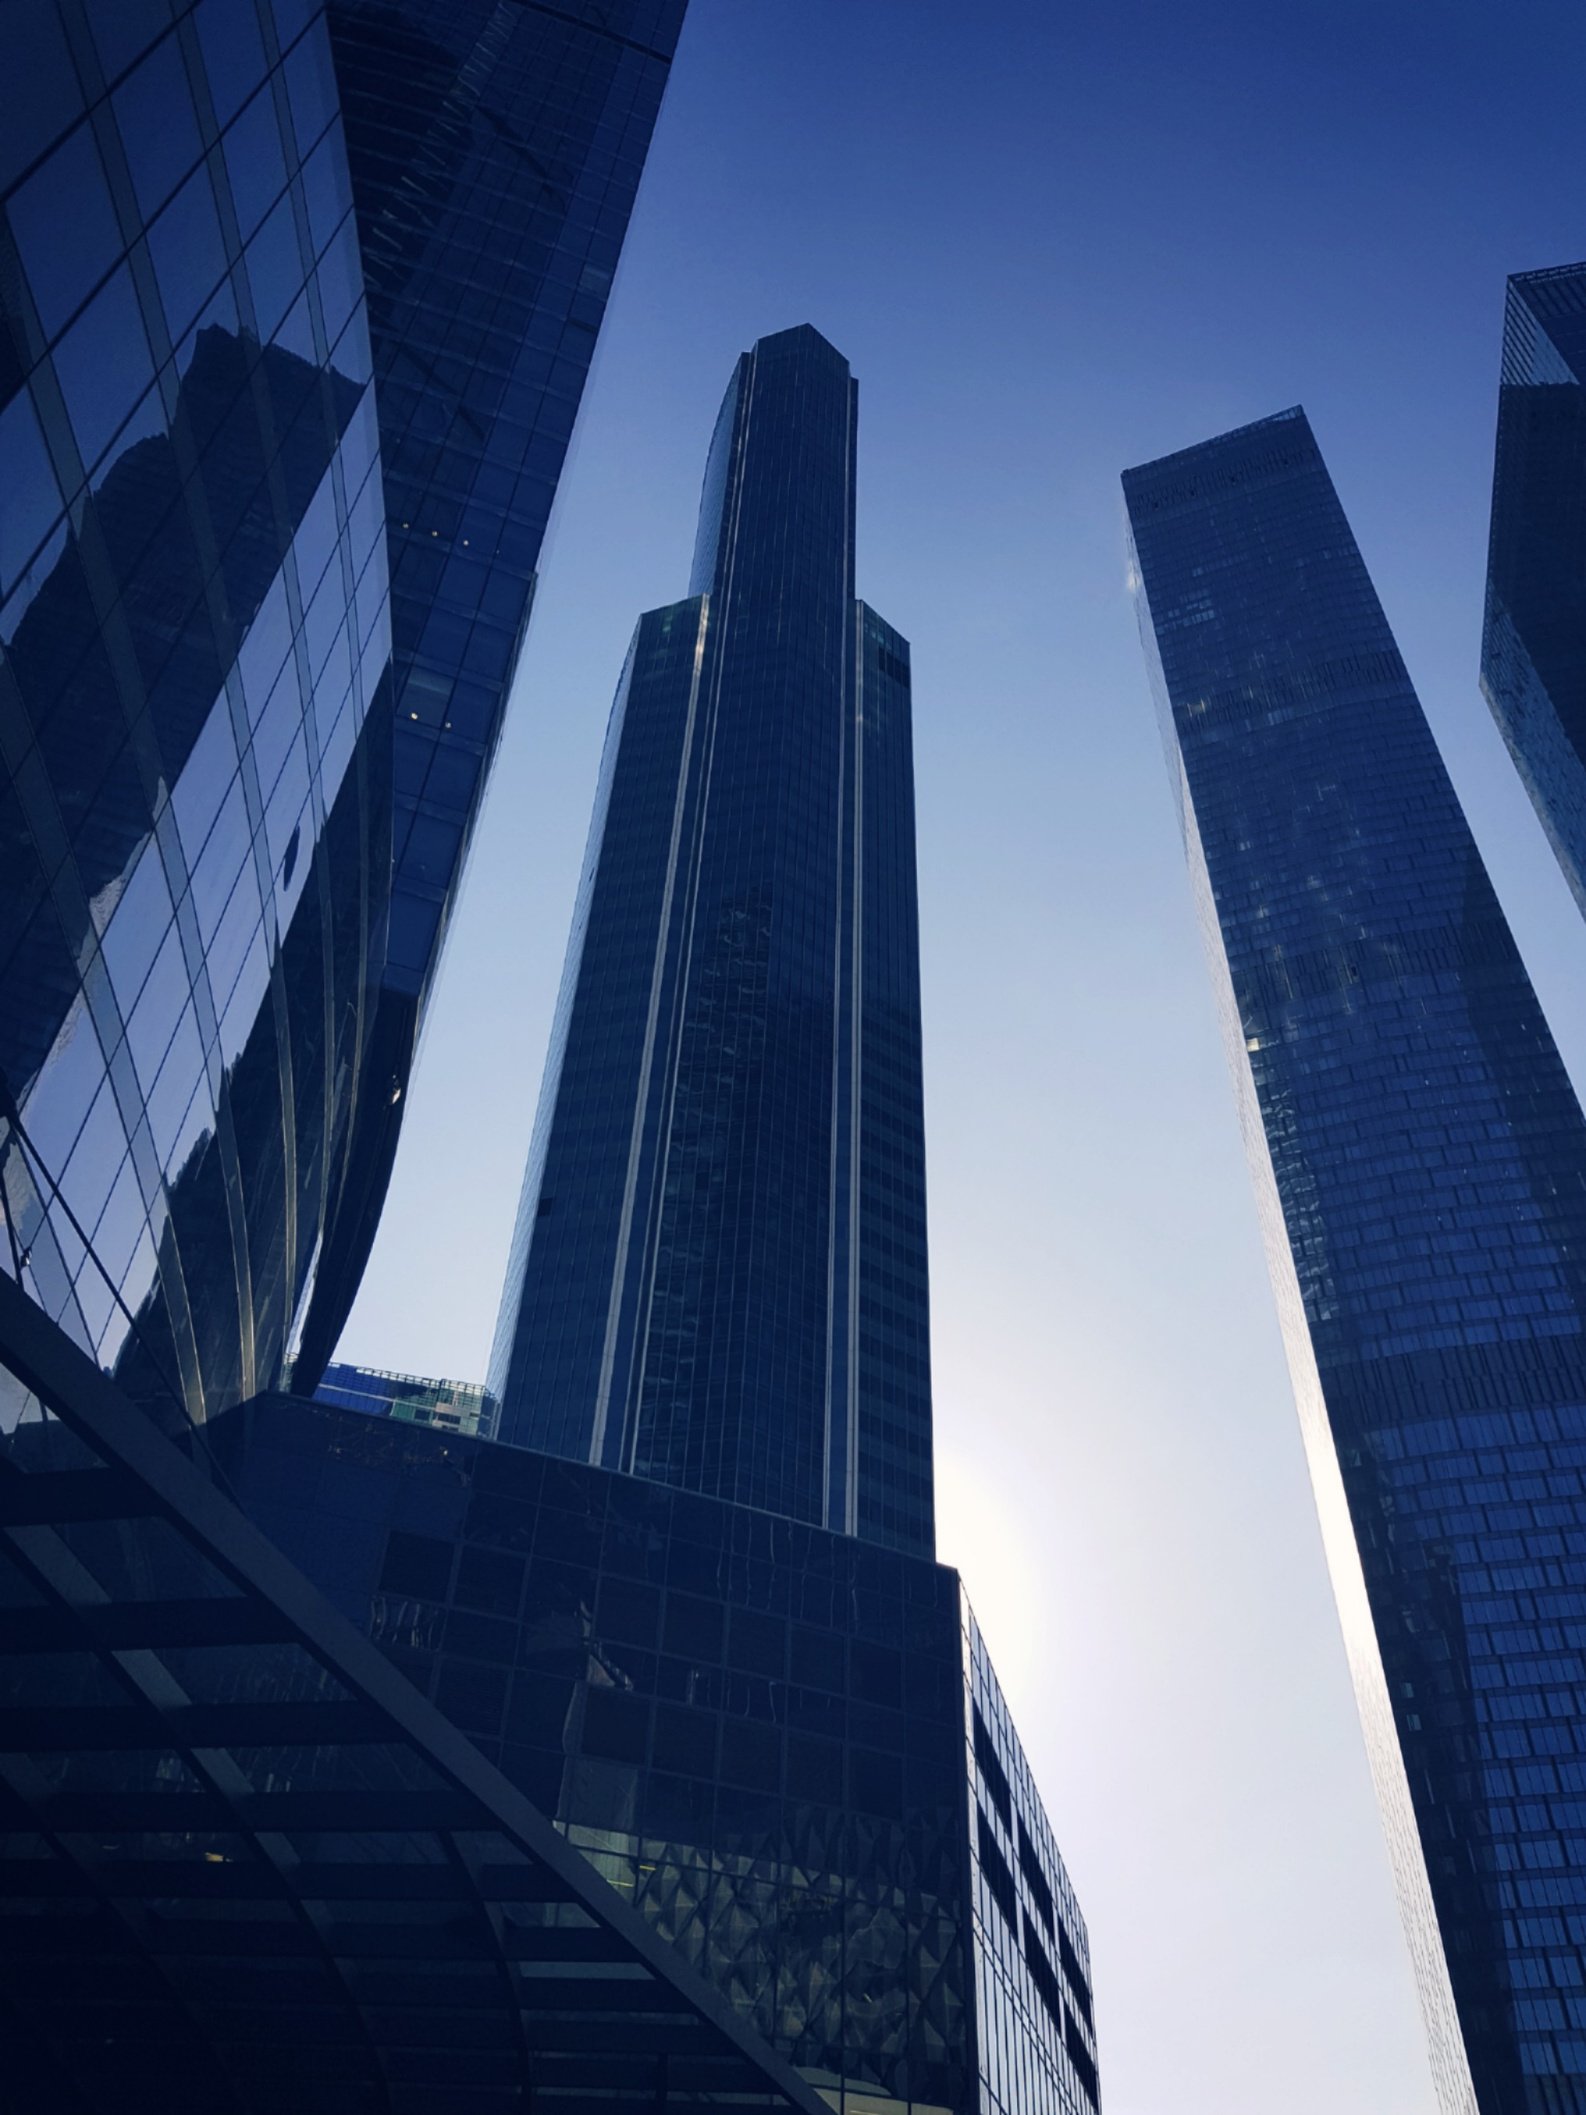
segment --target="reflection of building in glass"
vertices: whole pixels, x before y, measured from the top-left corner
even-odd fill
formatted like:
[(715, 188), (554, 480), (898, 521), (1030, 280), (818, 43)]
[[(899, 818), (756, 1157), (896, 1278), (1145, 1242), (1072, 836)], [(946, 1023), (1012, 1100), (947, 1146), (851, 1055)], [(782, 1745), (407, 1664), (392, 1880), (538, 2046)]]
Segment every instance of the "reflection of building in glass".
[(1126, 474), (1142, 623), (1234, 1067), (1271, 1268), (1329, 1556), (1444, 2108), (1493, 2115), (1549, 2115), (1586, 2106), (1586, 2046), (1574, 2023), (1586, 1971), (1586, 1436), (1586, 1126), (1303, 413), (1292, 411)]
[(402, 1422), (422, 1424), (467, 1436), (493, 1437), (493, 1406), (486, 1390), (480, 1385), (358, 1367), (334, 1362), (326, 1368), (314, 1395), (319, 1401)]
[(345, 1158), (351, 1088), (370, 1017), (385, 880), (371, 849), (388, 841), (390, 711), (386, 555), (368, 340), (340, 122), (320, 18), (267, 39), (252, 6), (207, 7), (160, 36), (146, 11), (95, 10), (92, 47), (67, 48), (55, 11), (8, 12), (0, 37), (27, 36), (27, 127), (4, 141), (5, 408), (0, 413), (6, 528), (0, 559), (0, 724), (8, 769), (5, 887), (0, 888), (0, 1049), (8, 1270), (137, 1395), (204, 1413), (275, 1378)]
[(1506, 306), (1482, 664), (1483, 688), (1579, 904), (1586, 911), (1586, 263), (1511, 277)]
[(212, 1428), (225, 1486), (263, 1529), (501, 1771), (547, 1813), (683, 1960), (730, 1999), (741, 2018), (850, 2115), (1094, 2114), (1098, 2093), (1086, 1930), (957, 1574), (927, 1558), (582, 1464), (277, 1399), (241, 1407)]
[[(329, 1406), (246, 1405), (214, 1428), (228, 1486), (273, 1537), (775, 2048), (848, 2115), (1094, 2115), (1098, 2091), (1086, 1930), (957, 1574), (932, 1562), (921, 1082), (908, 646), (852, 596), (854, 389), (845, 361), (812, 329), (766, 338), (738, 365), (709, 460), (692, 599), (642, 618), (618, 695), (497, 1344), (511, 1447), (405, 1428)], [(381, 1379), (352, 1370), (339, 1402), (384, 1411)]]
[(208, 0), (199, 10), (91, 9), (71, 36), (57, 9), (0, 9), (0, 69), (20, 82), (0, 145), (0, 754), (0, 1166), (5, 1268), (137, 1397), (203, 1415), (280, 1379), (296, 1323), (307, 1381), (349, 1304), (385, 1181), (416, 1020), (496, 732), (549, 505), (682, 8), (634, 0), (584, 24), (562, 12), (423, 0)]
[(928, 1554), (933, 1547), (926, 1233), (908, 644), (853, 596), (857, 390), (844, 359), (807, 326), (764, 339), (737, 364), (709, 452), (690, 598), (641, 619), (619, 687), (492, 1364), (502, 1436)]

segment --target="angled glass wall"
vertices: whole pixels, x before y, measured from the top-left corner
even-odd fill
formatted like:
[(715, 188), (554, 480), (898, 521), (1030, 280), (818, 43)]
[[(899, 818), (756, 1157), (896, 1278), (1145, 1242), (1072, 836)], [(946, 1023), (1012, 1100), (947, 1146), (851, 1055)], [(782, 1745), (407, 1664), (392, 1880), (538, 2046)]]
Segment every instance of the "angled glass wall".
[(852, 596), (856, 388), (843, 357), (806, 326), (761, 340), (735, 369), (708, 459), (690, 599), (642, 617), (617, 694), (492, 1362), (503, 1437), (927, 1554), (933, 1546), (927, 1263), (908, 643)]
[(3, 2102), (12, 2115), (350, 2115), (521, 2115), (522, 2109), (823, 2115), (823, 2102), (566, 1842), (552, 1823), (308, 1584), (215, 1487), (213, 1459), (196, 1435), (190, 1460), (9, 1280), (0, 1277), (0, 2026), (4, 2033)]
[(1512, 276), (1507, 290), (1481, 672), (1483, 689), (1577, 900), (1586, 912), (1586, 264)]
[(1586, 1125), (1304, 415), (1294, 410), (1125, 474), (1140, 617), (1229, 1047), (1284, 1337), (1441, 2100), (1449, 2115), (1570, 2115), (1586, 2106), (1586, 1805)]

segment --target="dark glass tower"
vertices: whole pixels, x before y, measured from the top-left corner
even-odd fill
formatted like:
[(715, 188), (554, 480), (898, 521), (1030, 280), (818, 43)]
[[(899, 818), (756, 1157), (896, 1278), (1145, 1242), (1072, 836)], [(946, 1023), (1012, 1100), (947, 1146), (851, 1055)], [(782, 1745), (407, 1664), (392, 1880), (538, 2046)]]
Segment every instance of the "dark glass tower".
[(1586, 263), (1511, 277), (1507, 291), (1481, 675), (1483, 689), (1579, 905), (1586, 911)]
[(493, 1356), (502, 1437), (922, 1553), (933, 1547), (923, 1130), (908, 644), (853, 596), (856, 388), (843, 357), (807, 326), (764, 339), (737, 364), (707, 465), (690, 598), (642, 618), (619, 686)]
[(1295, 410), (1125, 474), (1141, 619), (1226, 1027), (1292, 1377), (1444, 2109), (1488, 2115), (1575, 2115), (1586, 2106), (1586, 1715), (1586, 1126), (1303, 413)]
[(149, 0), (137, 6), (0, 7), (0, 1084), (0, 1265), (139, 1399), (197, 1419), (281, 1379), (296, 1332), (310, 1384), (350, 1303), (382, 1201), (419, 1020), (501, 718), (543, 531), (682, 13), (681, 0), (538, 8), (442, 0)]

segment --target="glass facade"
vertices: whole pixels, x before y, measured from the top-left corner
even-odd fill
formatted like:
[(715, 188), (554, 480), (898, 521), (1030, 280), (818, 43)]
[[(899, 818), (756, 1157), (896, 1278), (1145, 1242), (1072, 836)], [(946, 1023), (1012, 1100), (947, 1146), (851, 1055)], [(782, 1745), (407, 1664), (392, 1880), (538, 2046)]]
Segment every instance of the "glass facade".
[(491, 1366), (502, 1437), (922, 1553), (933, 1549), (926, 1233), (908, 644), (853, 596), (856, 389), (845, 360), (805, 326), (762, 340), (734, 371), (708, 459), (690, 598), (641, 619), (614, 704), (593, 825)]
[(469, 1436), (493, 1436), (494, 1408), (486, 1390), (480, 1385), (334, 1363), (327, 1367), (314, 1394), (316, 1400), (372, 1415), (425, 1425)]
[(964, 1667), (967, 1688), (966, 1775), (971, 1791), (969, 1818), (970, 1911), (981, 2115), (1081, 2115), (1100, 2106), (1088, 1945), (1085, 1926), (981, 1634), (965, 1599)]
[(1303, 413), (1294, 410), (1125, 475), (1140, 616), (1221, 1005), (1310, 1465), (1444, 2108), (1490, 2115), (1575, 2115), (1586, 2106), (1586, 1219), (1586, 1126)]
[(330, 1224), (298, 1361), (305, 1382), (332, 1354), (368, 1257), (392, 1165), (417, 1037), (490, 767), (535, 586), (540, 549), (684, 14), (685, 0), (578, 0), (554, 7), (501, 5), (499, 0), (329, 0), (327, 17), (342, 105), (367, 294), (390, 556), (395, 689), (391, 909), (368, 1075), (356, 1115), (349, 1178)]
[(1579, 904), (1586, 912), (1586, 263), (1511, 277), (1507, 291), (1481, 673), (1483, 689)]
[(826, 2115), (822, 2100), (489, 1762), (325, 1602), (219, 1489), (195, 1427), (188, 1460), (8, 1278), (0, 1277), (0, 2097), (9, 2115), (517, 2115), (659, 2115), (697, 2109), (704, 2115)]
[(559, 1458), (277, 1400), (242, 1406), (210, 1429), (226, 1488), (281, 1549), (567, 1836), (682, 1960), (725, 1995), (741, 2019), (847, 2115), (1095, 2115), (1097, 2090), (1085, 1929), (956, 1572), (852, 1537)]
[(2, 1267), (138, 1398), (196, 1418), (276, 1377), (347, 1149), (350, 1094), (369, 1026), (389, 833), (389, 595), (371, 360), (345, 149), (323, 17), (311, 6), (207, 0), (188, 8), (7, 8), (0, 18), (0, 290), (0, 481), (0, 742), (7, 773), (0, 799), (0, 1169), (7, 1233)]
[(682, 14), (682, 0), (513, 9), (465, 0), (88, 0), (0, 8), (0, 1189), (7, 1229), (0, 1264), (144, 1403), (195, 1419), (279, 1381), (295, 1344), (298, 1380), (311, 1387), (350, 1306), (385, 1191), (415, 1038), (527, 616), (538, 550)]

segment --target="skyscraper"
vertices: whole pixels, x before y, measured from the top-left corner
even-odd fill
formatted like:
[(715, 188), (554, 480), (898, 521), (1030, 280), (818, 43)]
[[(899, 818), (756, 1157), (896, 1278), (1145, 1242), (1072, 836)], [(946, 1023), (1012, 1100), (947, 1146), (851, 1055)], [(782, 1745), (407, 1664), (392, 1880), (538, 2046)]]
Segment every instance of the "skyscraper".
[(845, 2115), (1094, 2115), (1100, 2094), (1085, 1924), (958, 1574), (932, 1561), (919, 1010), (907, 645), (852, 596), (854, 389), (845, 361), (811, 329), (765, 338), (738, 364), (709, 457), (691, 598), (642, 618), (617, 695), (497, 1344), (502, 1443), (434, 1428), (457, 1389), (342, 1369), (313, 1402), (244, 1404), (212, 1427), (211, 1445), (240, 1504), (773, 2048)]
[(0, 9), (0, 71), (12, 86), (0, 140), (0, 732), (0, 1187), (6, 1222), (0, 1264), (142, 1401), (197, 1419), (279, 1380), (296, 1330), (310, 1382), (349, 1306), (383, 1194), (418, 1024), (499, 724), (543, 530), (682, 13), (681, 0), (508, 10), (464, 0), (219, 0), (127, 6)]
[(806, 326), (763, 339), (736, 365), (708, 456), (689, 599), (641, 618), (618, 690), (491, 1367), (502, 1437), (927, 1554), (933, 1546), (927, 1274), (908, 644), (853, 595), (856, 388), (844, 359)]
[(1233, 1066), (1286, 1348), (1443, 2108), (1467, 2115), (1576, 2115), (1586, 2099), (1586, 1549), (1586, 1126), (1303, 413), (1296, 409), (1125, 474), (1141, 622)]
[(1481, 673), (1482, 687), (1578, 902), (1586, 912), (1586, 263), (1511, 276), (1507, 288)]

